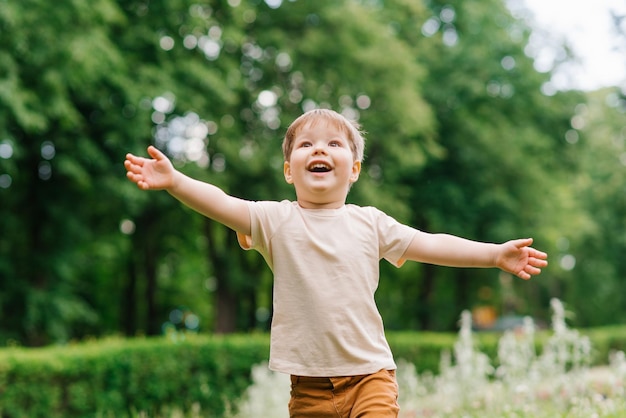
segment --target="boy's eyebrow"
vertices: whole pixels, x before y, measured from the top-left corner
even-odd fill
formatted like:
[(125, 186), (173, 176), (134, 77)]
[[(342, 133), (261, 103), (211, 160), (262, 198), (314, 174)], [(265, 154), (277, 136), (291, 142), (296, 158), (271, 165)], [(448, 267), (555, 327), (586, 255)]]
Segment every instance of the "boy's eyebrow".
[[(340, 140), (349, 144), (351, 142), (349, 138), (344, 135), (336, 134), (338, 135), (330, 135), (326, 137), (318, 139), (330, 141), (333, 140)], [(294, 143), (300, 142), (303, 141), (311, 141), (312, 137), (309, 135), (297, 135), (294, 139)]]
[(304, 135), (298, 134), (294, 139), (294, 143), (309, 139), (309, 137), (308, 135)]

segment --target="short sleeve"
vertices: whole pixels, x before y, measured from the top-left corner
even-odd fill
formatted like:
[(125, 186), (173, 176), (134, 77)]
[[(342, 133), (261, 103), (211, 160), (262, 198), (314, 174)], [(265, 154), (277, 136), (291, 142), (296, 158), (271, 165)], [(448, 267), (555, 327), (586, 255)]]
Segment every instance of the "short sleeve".
[(275, 233), (282, 225), (284, 220), (292, 209), (293, 204), (287, 200), (279, 202), (273, 201), (248, 201), (250, 217), (251, 231), (250, 235), (237, 233), (237, 239), (239, 244), (242, 249), (247, 250), (253, 249), (257, 251), (264, 257), (270, 268), (273, 268), (273, 264), (271, 246), (271, 240)]
[(402, 258), (418, 230), (414, 228), (399, 222), (392, 217), (382, 212), (377, 210), (376, 222), (379, 240), (380, 259), (385, 259), (396, 267), (400, 267), (404, 264), (406, 260)]

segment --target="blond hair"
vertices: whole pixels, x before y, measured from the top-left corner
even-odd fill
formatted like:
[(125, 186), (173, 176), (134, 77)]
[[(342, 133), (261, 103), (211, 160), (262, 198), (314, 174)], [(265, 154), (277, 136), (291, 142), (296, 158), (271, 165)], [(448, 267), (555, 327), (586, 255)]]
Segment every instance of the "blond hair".
[(282, 148), (285, 161), (289, 161), (293, 147), (295, 138), (299, 131), (306, 125), (313, 125), (322, 120), (333, 125), (347, 135), (354, 160), (362, 162), (364, 157), (364, 152), (365, 140), (359, 124), (332, 110), (328, 109), (314, 109), (306, 112), (293, 121), (288, 128), (283, 141)]

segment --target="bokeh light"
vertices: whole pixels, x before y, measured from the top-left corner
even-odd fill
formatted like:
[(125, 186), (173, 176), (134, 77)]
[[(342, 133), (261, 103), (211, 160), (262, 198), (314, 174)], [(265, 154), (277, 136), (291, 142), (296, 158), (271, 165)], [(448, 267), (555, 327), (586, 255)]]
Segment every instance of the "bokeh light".
[(46, 181), (51, 179), (52, 175), (52, 167), (49, 161), (42, 161), (39, 163), (38, 170), (38, 174), (40, 179)]
[(267, 322), (269, 320), (270, 316), (271, 313), (269, 309), (265, 307), (260, 307), (256, 309), (255, 316), (257, 321), (263, 323)]
[(151, 103), (153, 109), (152, 120), (156, 125), (154, 137), (156, 147), (162, 150), (168, 155), (178, 162), (193, 162), (204, 169), (210, 165), (210, 160), (206, 149), (208, 142), (208, 136), (217, 133), (218, 126), (215, 122), (202, 120), (196, 112), (189, 112), (183, 116), (176, 116), (167, 121), (167, 114), (172, 113), (175, 107), (175, 96), (170, 93), (166, 93), (153, 99)]
[(426, 37), (431, 37), (438, 32), (439, 29), (441, 25), (441, 23), (439, 19), (435, 17), (431, 17), (423, 24), (421, 30), (422, 34)]
[(13, 147), (10, 141), (6, 140), (2, 142), (0, 142), (0, 158), (4, 159), (8, 159), (12, 157), (13, 155)]
[(358, 108), (363, 110), (368, 109), (371, 105), (371, 101), (370, 97), (364, 94), (361, 94), (357, 96), (356, 100), (356, 104)]
[(45, 159), (46, 160), (51, 160), (55, 157), (56, 151), (55, 147), (53, 143), (49, 141), (45, 141), (42, 143), (41, 150), (41, 157)]
[(510, 56), (504, 56), (501, 61), (501, 65), (505, 70), (510, 71), (514, 69), (516, 65), (516, 62), (514, 58)]
[(265, 90), (258, 94), (257, 102), (262, 106), (268, 108), (266, 107), (271, 107), (276, 105), (278, 99), (276, 93), (272, 91), (269, 90)]
[(270, 8), (275, 9), (279, 8), (282, 4), (282, 0), (265, 0), (265, 2)]
[(175, 104), (175, 96), (169, 92), (157, 97), (152, 100), (152, 106), (155, 111), (163, 113), (169, 113), (173, 111)]
[(443, 32), (443, 43), (447, 46), (451, 47), (457, 44), (458, 40), (458, 34), (455, 27), (452, 25), (445, 25), (445, 28)]
[(12, 179), (10, 175), (6, 174), (2, 174), (1, 176), (0, 174), (0, 188), (5, 189), (9, 188), (10, 187), (12, 183)]
[(205, 57), (209, 60), (215, 60), (219, 57), (222, 47), (220, 42), (207, 36), (202, 36), (198, 41), (198, 48), (204, 53)]
[(281, 71), (285, 72), (289, 71), (292, 67), (292, 62), (291, 58), (288, 53), (282, 52), (276, 56), (275, 62), (277, 66)]
[(570, 271), (574, 269), (576, 264), (576, 259), (573, 255), (569, 254), (567, 254), (562, 256), (559, 263), (562, 269), (566, 271)]
[(211, 163), (211, 168), (216, 172), (220, 173), (225, 171), (226, 167), (226, 160), (224, 155), (218, 153), (213, 156)]
[(217, 290), (217, 280), (214, 276), (207, 278), (204, 283), (204, 285), (205, 289), (209, 292), (213, 292)]
[(160, 38), (159, 46), (160, 44), (160, 46), (163, 50), (168, 51), (172, 50), (174, 48), (175, 42), (173, 38), (169, 36), (164, 36)]
[(135, 224), (132, 220), (128, 219), (123, 219), (120, 223), (119, 227), (121, 232), (126, 235), (130, 235), (134, 233), (136, 228)]
[(186, 308), (175, 308), (169, 313), (167, 321), (162, 325), (162, 329), (165, 334), (175, 333), (179, 330), (196, 331), (199, 329), (200, 319), (198, 315)]
[(579, 135), (577, 131), (573, 129), (571, 129), (565, 132), (565, 141), (571, 144), (576, 144), (579, 140)]

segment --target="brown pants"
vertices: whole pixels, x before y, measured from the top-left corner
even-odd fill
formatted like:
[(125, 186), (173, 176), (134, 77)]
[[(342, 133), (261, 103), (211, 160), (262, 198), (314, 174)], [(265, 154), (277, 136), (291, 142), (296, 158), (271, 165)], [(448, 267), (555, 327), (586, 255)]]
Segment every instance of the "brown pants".
[(291, 376), (291, 398), (289, 404), (290, 418), (397, 418), (399, 413), (398, 398), (398, 387), (393, 370), (382, 370), (374, 374), (354, 376), (325, 378), (321, 377), (315, 377)]

